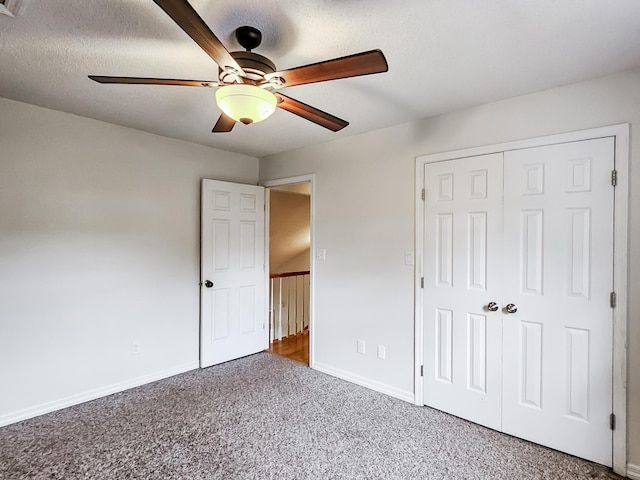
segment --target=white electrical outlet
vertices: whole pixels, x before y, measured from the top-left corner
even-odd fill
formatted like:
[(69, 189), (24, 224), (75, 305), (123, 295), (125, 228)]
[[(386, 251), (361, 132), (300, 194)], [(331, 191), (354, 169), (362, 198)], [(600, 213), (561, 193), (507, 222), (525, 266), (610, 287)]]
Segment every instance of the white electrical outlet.
[(385, 346), (381, 345), (378, 345), (377, 350), (377, 354), (378, 358), (384, 360), (386, 357), (386, 350)]
[(140, 353), (140, 343), (136, 341), (133, 341), (131, 345), (132, 350), (132, 354), (136, 355)]
[(357, 342), (357, 353), (360, 354), (364, 355), (365, 353), (365, 341), (360, 339), (358, 339)]

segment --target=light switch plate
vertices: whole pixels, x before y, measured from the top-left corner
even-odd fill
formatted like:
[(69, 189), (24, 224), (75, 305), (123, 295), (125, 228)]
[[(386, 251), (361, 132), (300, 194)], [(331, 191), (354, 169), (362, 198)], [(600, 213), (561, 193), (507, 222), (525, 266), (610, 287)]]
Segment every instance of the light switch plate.
[(405, 254), (405, 265), (409, 266), (413, 266), (415, 262), (414, 259), (414, 252), (412, 251), (406, 251)]
[(324, 249), (317, 249), (316, 252), (316, 260), (318, 260), (322, 261), (326, 260), (326, 250)]

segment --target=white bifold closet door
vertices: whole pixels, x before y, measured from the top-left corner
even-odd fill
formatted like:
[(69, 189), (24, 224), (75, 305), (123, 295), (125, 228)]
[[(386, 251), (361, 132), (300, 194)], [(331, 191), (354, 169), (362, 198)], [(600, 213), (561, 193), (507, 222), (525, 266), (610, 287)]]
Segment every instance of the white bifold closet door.
[(611, 137), (507, 152), (425, 165), (426, 186), (424, 264), (424, 345), (425, 350), (424, 403), (489, 427), (606, 465), (612, 465), (612, 433), (608, 424), (612, 408), (612, 311), (608, 300), (613, 287), (613, 189), (609, 175), (614, 166), (614, 145)]

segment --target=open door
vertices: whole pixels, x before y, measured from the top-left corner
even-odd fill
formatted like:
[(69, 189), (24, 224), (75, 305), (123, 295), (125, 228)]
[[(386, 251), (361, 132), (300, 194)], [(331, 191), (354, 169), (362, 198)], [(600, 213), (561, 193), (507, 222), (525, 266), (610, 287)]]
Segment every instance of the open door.
[(202, 183), (201, 272), (201, 337), (200, 364), (202, 368), (256, 353), (268, 348), (269, 342), (266, 320), (264, 254), (265, 214), (264, 207), (265, 191), (264, 187), (203, 179)]

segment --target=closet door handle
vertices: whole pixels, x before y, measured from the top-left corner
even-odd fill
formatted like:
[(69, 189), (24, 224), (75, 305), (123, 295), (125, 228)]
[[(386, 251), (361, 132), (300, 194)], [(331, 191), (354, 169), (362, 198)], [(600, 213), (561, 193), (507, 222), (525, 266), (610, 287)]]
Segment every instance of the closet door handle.
[(487, 307), (486, 307), (488, 311), (494, 312), (498, 310), (499, 308), (498, 304), (495, 302), (492, 301), (488, 303)]
[(213, 282), (209, 280), (205, 280), (204, 284), (206, 288), (211, 288), (215, 285), (214, 284)]
[(507, 313), (512, 314), (517, 312), (517, 307), (515, 304), (509, 303), (510, 304), (506, 305), (505, 309)]

